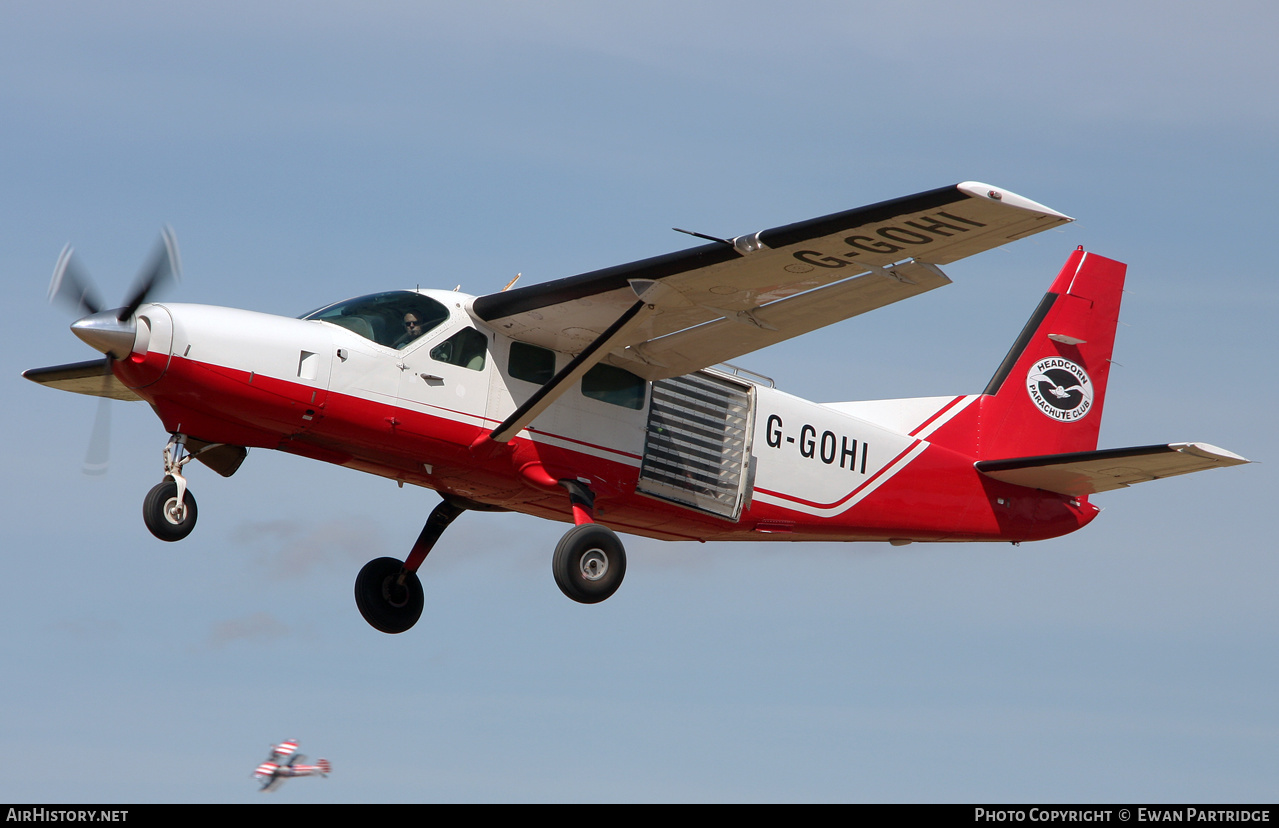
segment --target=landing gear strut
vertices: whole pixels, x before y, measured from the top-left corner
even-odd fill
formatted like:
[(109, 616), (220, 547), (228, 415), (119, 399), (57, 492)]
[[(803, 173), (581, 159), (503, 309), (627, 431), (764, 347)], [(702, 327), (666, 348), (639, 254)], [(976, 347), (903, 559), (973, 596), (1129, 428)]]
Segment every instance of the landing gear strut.
[(146, 526), (156, 538), (169, 542), (179, 541), (188, 536), (194, 528), (197, 517), (197, 508), (195, 498), (187, 489), (187, 483), (180, 470), (195, 456), (187, 452), (184, 434), (173, 434), (164, 452), (165, 478), (148, 492), (143, 502), (143, 515)]
[[(404, 563), (389, 557), (375, 559), (364, 566), (357, 577), (354, 590), (357, 606), (364, 619), (377, 630), (390, 634), (402, 633), (413, 627), (420, 617), (424, 604), (424, 595), (417, 571), (449, 525), (465, 510), (493, 508), (477, 502), (446, 496), (432, 511)], [(552, 568), (556, 583), (567, 597), (580, 603), (591, 604), (603, 601), (615, 593), (625, 576), (626, 558), (621, 541), (610, 529), (594, 522), (594, 494), (583, 482), (567, 479), (559, 482), (569, 493), (575, 527), (563, 536), (554, 553)]]
[(416, 572), (444, 531), (467, 507), (446, 498), (437, 505), (428, 518), (406, 561), (386, 557), (373, 560), (360, 571), (355, 584), (355, 597), (358, 608), (365, 620), (377, 630), (390, 634), (398, 634), (411, 628), (420, 617), (424, 604), (424, 594)]

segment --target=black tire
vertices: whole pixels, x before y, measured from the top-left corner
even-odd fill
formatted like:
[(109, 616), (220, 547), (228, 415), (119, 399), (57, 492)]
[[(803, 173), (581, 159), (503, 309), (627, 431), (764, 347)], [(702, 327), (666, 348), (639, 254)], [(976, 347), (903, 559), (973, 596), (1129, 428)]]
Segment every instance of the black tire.
[(188, 536), (194, 528), (198, 514), (196, 501), (189, 488), (184, 494), (181, 510), (175, 510), (177, 495), (177, 485), (173, 478), (167, 478), (152, 488), (145, 497), (143, 505), (143, 517), (148, 530), (157, 538), (163, 541), (172, 542), (181, 540)]
[(621, 584), (626, 571), (626, 558), (623, 546), (617, 535), (607, 528), (598, 524), (581, 524), (566, 533), (557, 546), (553, 560), (553, 572), (557, 585), (566, 596), (579, 603), (592, 604), (601, 602), (613, 595)]
[(355, 583), (355, 597), (358, 609), (366, 621), (377, 630), (390, 634), (402, 633), (413, 627), (420, 617), (424, 604), (424, 595), (420, 581), (415, 573), (408, 573), (402, 585), (396, 582), (403, 566), (401, 561), (387, 556), (369, 562), (360, 570)]

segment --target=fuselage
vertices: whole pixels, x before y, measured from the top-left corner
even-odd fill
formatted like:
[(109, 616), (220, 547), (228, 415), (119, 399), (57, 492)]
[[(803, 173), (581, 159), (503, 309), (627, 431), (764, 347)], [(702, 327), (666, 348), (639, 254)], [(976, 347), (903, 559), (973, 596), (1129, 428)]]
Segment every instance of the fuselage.
[(414, 291), (430, 302), (429, 329), (407, 342), (341, 311), (364, 307), (336, 305), (327, 318), (296, 319), (221, 307), (166, 303), (141, 306), (133, 355), (112, 364), (117, 377), (153, 406), (167, 430), (210, 442), (275, 449), (364, 471), (484, 505), (572, 522), (568, 500), (556, 480), (580, 479), (596, 494), (596, 520), (616, 530), (667, 540), (1022, 541), (1056, 536), (1078, 529), (1095, 517), (1096, 509), (1082, 500), (998, 482), (977, 472), (962, 440), (947, 438), (947, 429), (979, 407), (979, 396), (871, 404), (820, 404), (801, 399), (739, 372), (710, 370), (648, 383), (614, 365), (593, 374), (568, 391), (506, 445), (481, 441), (570, 359), (568, 355), (526, 345), (488, 328), (467, 312), (472, 297), (457, 292)]

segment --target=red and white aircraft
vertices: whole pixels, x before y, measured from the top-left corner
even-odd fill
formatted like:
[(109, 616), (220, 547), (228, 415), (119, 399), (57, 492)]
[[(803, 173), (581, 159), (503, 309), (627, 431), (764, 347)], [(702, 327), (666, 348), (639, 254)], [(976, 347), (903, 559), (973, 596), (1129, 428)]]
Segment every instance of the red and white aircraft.
[(305, 757), (297, 753), (298, 741), (289, 740), (272, 747), (268, 759), (257, 767), (253, 776), (262, 783), (261, 791), (265, 792), (275, 790), (285, 779), (317, 775), (326, 777), (331, 771), (331, 763), (325, 759), (321, 759), (314, 765), (303, 764)]
[(986, 184), (968, 182), (818, 218), (709, 244), (539, 285), (475, 297), (446, 290), (392, 290), (338, 302), (293, 319), (228, 308), (146, 301), (152, 290), (179, 268), (171, 233), (125, 307), (105, 311), (64, 251), (51, 290), (86, 313), (71, 329), (108, 358), (25, 372), (35, 382), (80, 393), (149, 402), (170, 435), (161, 482), (144, 499), (145, 523), (163, 541), (185, 538), (197, 518), (184, 470), (192, 458), (230, 477), (252, 447), (275, 449), (433, 489), (442, 496), (405, 560), (377, 558), (362, 569), (355, 584), (357, 605), (369, 624), (389, 634), (408, 630), (420, 616), (424, 595), (416, 572), (445, 529), (464, 510), (510, 510), (574, 524), (555, 549), (552, 571), (561, 590), (573, 600), (591, 604), (609, 598), (623, 581), (627, 558), (614, 530), (663, 540), (1024, 541), (1056, 537), (1083, 527), (1098, 514), (1089, 496), (1142, 481), (1248, 461), (1202, 442), (1096, 450), (1126, 266), (1076, 249), (984, 391), (962, 396), (817, 404), (786, 394), (766, 379), (724, 364), (740, 355), (950, 283), (940, 266), (1072, 220), (1059, 212)]

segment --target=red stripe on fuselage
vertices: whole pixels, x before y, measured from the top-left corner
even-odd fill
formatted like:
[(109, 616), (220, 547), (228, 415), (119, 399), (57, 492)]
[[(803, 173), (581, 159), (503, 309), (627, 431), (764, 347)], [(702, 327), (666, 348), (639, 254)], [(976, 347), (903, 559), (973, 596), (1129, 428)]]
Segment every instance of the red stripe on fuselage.
[[(876, 484), (864, 500), (837, 516), (819, 517), (767, 503), (750, 504), (736, 524), (636, 493), (640, 458), (635, 454), (533, 428), (496, 451), (471, 452), (472, 443), (489, 429), (494, 419), (435, 406), (431, 412), (399, 406), (397, 397), (370, 399), (174, 356), (164, 376), (136, 392), (152, 404), (167, 428), (202, 440), (276, 449), (343, 465), (386, 477), (543, 517), (572, 522), (568, 493), (534, 487), (528, 479), (589, 477), (598, 497), (600, 522), (624, 531), (664, 539), (762, 540), (752, 528), (764, 520), (794, 522), (787, 539), (861, 540), (894, 537), (988, 539), (1029, 539), (1059, 535), (1086, 523), (1056, 496), (999, 483), (1022, 502), (1016, 521), (994, 513), (991, 481), (973, 470), (971, 460), (935, 446), (898, 468), (894, 467), (921, 443), (918, 439), (862, 484), (828, 505), (760, 487), (757, 492), (813, 509), (834, 509)], [(960, 402), (958, 397), (914, 430), (919, 432)], [(128, 384), (129, 366), (115, 362), (117, 375)], [(521, 476), (520, 470), (533, 464), (541, 474)]]
[(955, 398), (949, 403), (944, 406), (914, 429), (909, 432), (909, 436), (916, 436), (922, 431), (949, 411), (965, 397), (961, 396)]
[(865, 481), (856, 487), (846, 495), (835, 501), (828, 503), (820, 503), (807, 500), (780, 492), (767, 490), (762, 488), (756, 488), (757, 492), (813, 508), (820, 509), (832, 509), (837, 508), (877, 481), (896, 466), (901, 460), (918, 446), (921, 441), (916, 440), (884, 466), (877, 471)]

